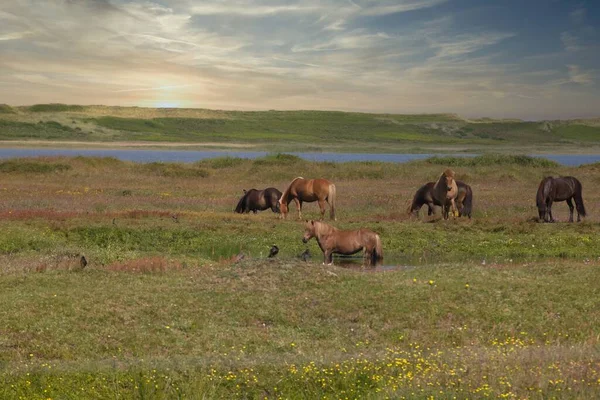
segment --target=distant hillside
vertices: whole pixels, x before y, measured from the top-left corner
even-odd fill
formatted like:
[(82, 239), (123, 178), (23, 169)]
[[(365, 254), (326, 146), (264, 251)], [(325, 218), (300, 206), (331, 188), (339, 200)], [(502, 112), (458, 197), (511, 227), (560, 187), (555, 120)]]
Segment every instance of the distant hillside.
[(600, 146), (600, 119), (582, 120), (529, 122), (525, 121), (484, 119), (470, 120), (451, 114), (419, 114), (415, 115), (383, 114), (304, 110), (300, 111), (234, 111), (199, 109), (159, 109), (131, 107), (86, 106), (58, 104), (40, 104), (20, 107), (0, 106), (0, 140), (62, 140), (92, 142), (156, 142), (210, 144), (245, 144), (268, 150), (384, 151), (461, 151), (529, 147), (536, 146), (553, 150)]

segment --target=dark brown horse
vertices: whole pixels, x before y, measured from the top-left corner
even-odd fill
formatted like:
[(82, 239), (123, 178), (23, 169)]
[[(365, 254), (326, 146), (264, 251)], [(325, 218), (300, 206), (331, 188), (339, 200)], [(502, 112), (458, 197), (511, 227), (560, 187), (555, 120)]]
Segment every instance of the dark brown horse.
[(288, 187), (283, 193), (279, 201), (282, 217), (286, 218), (289, 211), (289, 203), (294, 199), (298, 212), (298, 218), (301, 219), (302, 205), (303, 202), (312, 202), (317, 201), (319, 205), (321, 213), (321, 221), (324, 217), (325, 211), (325, 202), (329, 203), (330, 207), (330, 215), (331, 219), (336, 220), (335, 211), (336, 189), (335, 185), (331, 182), (325, 179), (314, 179), (308, 180), (301, 177), (297, 177), (292, 181)]
[(244, 194), (239, 201), (235, 209), (235, 212), (240, 213), (248, 213), (251, 211), (255, 213), (270, 208), (273, 212), (278, 213), (280, 212), (279, 205), (279, 199), (282, 194), (278, 189), (271, 187), (263, 190), (251, 189), (247, 191), (244, 189)]
[(368, 229), (362, 228), (358, 230), (347, 231), (338, 229), (322, 222), (312, 221), (306, 221), (303, 242), (307, 243), (311, 238), (315, 237), (319, 246), (324, 254), (324, 260), (323, 264), (333, 264), (333, 253), (339, 254), (350, 255), (364, 250), (364, 264), (369, 266), (381, 263), (383, 259), (381, 240), (378, 234)]
[(540, 221), (549, 222), (555, 222), (551, 210), (553, 202), (558, 201), (566, 201), (570, 210), (569, 222), (573, 222), (573, 212), (574, 208), (572, 200), (574, 200), (577, 211), (577, 221), (579, 222), (581, 218), (586, 216), (586, 212), (583, 201), (582, 194), (582, 186), (579, 180), (570, 176), (556, 178), (550, 177), (545, 177), (541, 182), (537, 191), (536, 200)]
[(428, 182), (418, 189), (414, 196), (409, 212), (417, 216), (422, 206), (426, 204), (428, 207), (428, 215), (435, 215), (435, 206), (442, 207), (442, 215), (447, 219), (454, 200), (459, 216), (467, 216), (471, 219), (472, 211), (473, 194), (471, 187), (467, 184), (461, 181), (454, 180), (454, 173), (450, 170), (446, 170), (440, 177), (437, 182)]

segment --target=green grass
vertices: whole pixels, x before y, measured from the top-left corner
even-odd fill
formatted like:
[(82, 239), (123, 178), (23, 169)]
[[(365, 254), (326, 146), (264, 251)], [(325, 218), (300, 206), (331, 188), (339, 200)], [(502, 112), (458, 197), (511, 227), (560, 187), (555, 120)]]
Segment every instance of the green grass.
[[(597, 398), (600, 391), (600, 318), (597, 283), (600, 278), (600, 205), (596, 164), (569, 168), (527, 157), (490, 155), (468, 165), (456, 158), (427, 160), (411, 163), (314, 163), (283, 154), (271, 154), (259, 160), (224, 158), (189, 164), (137, 164), (109, 158), (60, 158), (4, 161), (17, 167), (5, 169), (0, 187), (0, 376), (0, 399), (116, 398), (372, 398)], [(331, 178), (338, 188), (337, 227), (344, 229), (372, 228), (382, 236), (385, 266), (378, 270), (362, 269), (356, 261), (336, 259), (333, 266), (321, 266), (322, 254), (316, 242), (302, 243), (303, 224), (295, 220), (295, 207), (284, 222), (269, 210), (252, 216), (232, 213), (243, 188), (274, 186), (281, 190), (296, 176)], [(474, 189), (474, 219), (410, 219), (406, 212), (415, 190), (426, 181), (435, 180), (448, 165)], [(535, 192), (543, 175), (574, 175), (582, 181), (589, 218), (578, 224), (566, 224), (567, 205), (557, 202), (553, 212), (562, 223), (536, 223)], [(315, 203), (305, 203), (304, 218), (319, 217)], [(50, 172), (30, 173), (28, 164), (45, 165)], [(281, 249), (275, 260), (265, 257), (273, 243)], [(313, 258), (303, 263), (298, 255), (308, 248)], [(81, 269), (80, 255), (86, 256), (89, 265)]]

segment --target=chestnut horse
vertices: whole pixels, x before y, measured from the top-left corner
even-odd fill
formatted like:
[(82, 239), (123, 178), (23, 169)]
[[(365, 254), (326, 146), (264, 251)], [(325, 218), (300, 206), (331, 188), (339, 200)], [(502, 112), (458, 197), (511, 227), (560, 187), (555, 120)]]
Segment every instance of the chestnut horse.
[(290, 184), (279, 199), (280, 209), (283, 218), (286, 218), (289, 211), (289, 203), (294, 199), (298, 212), (298, 218), (301, 219), (302, 205), (303, 202), (311, 202), (318, 201), (321, 213), (321, 220), (324, 219), (325, 209), (325, 202), (329, 203), (330, 207), (330, 216), (332, 220), (336, 220), (335, 213), (336, 188), (333, 183), (325, 179), (314, 179), (308, 180), (301, 177), (296, 177)]
[(579, 180), (570, 176), (556, 178), (550, 177), (545, 177), (540, 183), (536, 196), (536, 200), (540, 221), (547, 222), (555, 222), (551, 211), (552, 205), (554, 201), (566, 201), (569, 207), (570, 214), (569, 218), (569, 222), (573, 222), (573, 213), (574, 207), (572, 201), (574, 199), (577, 212), (577, 222), (580, 222), (581, 218), (586, 216), (586, 212), (583, 201), (582, 194), (582, 186)]
[(324, 264), (332, 265), (333, 261), (333, 253), (347, 255), (355, 254), (360, 251), (364, 251), (364, 256), (363, 260), (365, 265), (378, 265), (383, 259), (383, 254), (380, 236), (376, 233), (368, 229), (362, 228), (358, 230), (340, 230), (321, 221), (306, 221), (303, 242), (307, 243), (311, 238), (315, 237), (318, 244), (324, 254)]

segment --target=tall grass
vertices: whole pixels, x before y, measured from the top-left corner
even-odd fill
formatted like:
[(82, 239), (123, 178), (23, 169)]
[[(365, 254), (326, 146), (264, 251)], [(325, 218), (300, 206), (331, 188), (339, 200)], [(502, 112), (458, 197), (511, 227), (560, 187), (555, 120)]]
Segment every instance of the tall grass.
[(493, 166), (512, 165), (525, 167), (544, 168), (556, 167), (560, 166), (557, 162), (540, 157), (533, 157), (525, 155), (484, 154), (486, 155), (471, 157), (467, 156), (463, 157), (447, 156), (436, 156), (428, 158), (424, 162), (429, 164), (450, 166), (459, 167), (468, 167), (485, 166), (489, 167)]

